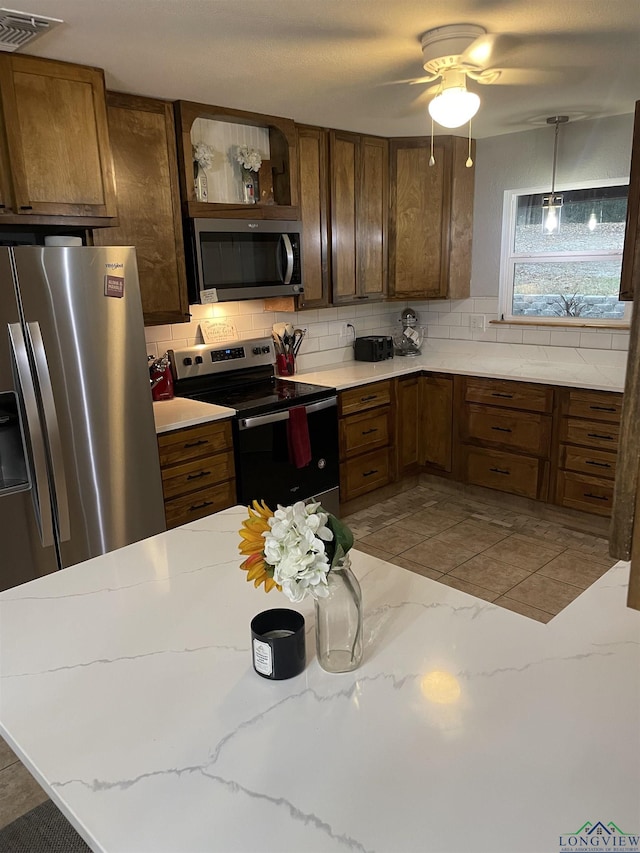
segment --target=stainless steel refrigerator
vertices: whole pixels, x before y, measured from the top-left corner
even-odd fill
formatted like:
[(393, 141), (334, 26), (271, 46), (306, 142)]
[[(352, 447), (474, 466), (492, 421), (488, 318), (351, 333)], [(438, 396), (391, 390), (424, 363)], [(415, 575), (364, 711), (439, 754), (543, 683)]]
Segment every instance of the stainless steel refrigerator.
[(165, 526), (160, 470), (154, 423), (135, 250), (127, 247), (0, 247), (0, 591), (163, 531)]

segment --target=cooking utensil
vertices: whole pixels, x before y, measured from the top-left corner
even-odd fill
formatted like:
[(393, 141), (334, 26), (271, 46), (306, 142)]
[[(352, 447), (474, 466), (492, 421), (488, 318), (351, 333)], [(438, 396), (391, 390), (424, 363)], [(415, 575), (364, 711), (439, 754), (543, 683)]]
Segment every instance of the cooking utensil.
[(293, 333), (293, 355), (296, 356), (299, 350), (303, 340), (307, 332), (306, 327), (304, 330), (300, 329), (295, 329)]

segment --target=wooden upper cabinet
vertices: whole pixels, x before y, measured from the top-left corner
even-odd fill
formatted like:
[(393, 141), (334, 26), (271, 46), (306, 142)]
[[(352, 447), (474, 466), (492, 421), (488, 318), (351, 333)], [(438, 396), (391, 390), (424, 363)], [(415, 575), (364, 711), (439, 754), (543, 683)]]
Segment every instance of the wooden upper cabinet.
[(468, 141), (458, 137), (447, 136), (434, 139), (435, 165), (429, 167), (431, 138), (398, 138), (390, 140), (389, 295), (392, 299), (449, 298), (466, 298), (470, 294), (474, 169), (465, 166), (468, 154)]
[[(252, 219), (275, 219), (296, 220), (300, 218), (296, 129), (293, 120), (217, 106), (177, 100), (174, 104), (178, 139), (178, 157), (181, 195), (184, 215), (191, 217), (222, 217)], [(268, 193), (255, 203), (248, 204), (243, 201), (239, 191), (236, 200), (221, 201), (216, 199), (214, 189), (210, 183), (208, 202), (197, 201), (195, 191), (195, 178), (192, 149), (192, 127), (198, 119), (214, 123), (231, 124), (264, 129), (268, 134), (269, 158), (263, 161), (259, 174), (260, 187), (268, 186)], [(241, 190), (241, 174), (234, 160), (236, 149), (247, 143), (234, 134), (235, 143), (230, 146), (224, 140), (225, 150), (214, 150), (214, 154), (227, 172), (228, 184), (237, 181)]]
[(359, 302), (359, 300), (384, 298), (387, 288), (387, 248), (386, 243), (388, 212), (388, 140), (333, 130), (330, 134), (332, 265), (332, 300), (334, 304)]
[(313, 308), (326, 307), (329, 303), (330, 272), (328, 228), (328, 131), (320, 128), (297, 125), (296, 129), (300, 186), (300, 206), (302, 226), (302, 256), (304, 293), (298, 300), (299, 308)]
[(640, 101), (636, 102), (631, 162), (627, 212), (620, 287), (620, 300), (627, 301), (633, 301), (635, 287), (640, 284), (640, 137)]
[(0, 53), (0, 91), (3, 129), (2, 149), (5, 190), (3, 222), (27, 222), (59, 222), (68, 224), (107, 225), (116, 215), (114, 171), (108, 133), (103, 72), (99, 69), (12, 53)]
[(95, 230), (93, 242), (97, 245), (132, 245), (136, 247), (145, 325), (185, 322), (189, 316), (173, 112), (172, 104), (164, 101), (110, 92), (107, 96), (108, 118), (116, 175), (119, 217), (119, 227)]

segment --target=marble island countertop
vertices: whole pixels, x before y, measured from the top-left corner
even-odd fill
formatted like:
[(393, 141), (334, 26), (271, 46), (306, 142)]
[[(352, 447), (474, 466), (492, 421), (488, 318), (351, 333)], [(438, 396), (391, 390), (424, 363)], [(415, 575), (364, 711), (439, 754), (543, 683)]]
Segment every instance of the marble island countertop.
[(249, 622), (262, 609), (291, 605), (281, 594), (256, 591), (238, 568), (237, 531), (247, 510), (236, 507), (0, 594), (0, 732), (94, 850), (109, 853), (187, 853), (369, 851), (384, 853), (550, 853), (588, 821), (614, 822), (624, 833), (640, 832), (640, 613), (625, 607), (628, 565), (620, 562), (546, 626), (354, 550), (353, 567), (362, 584), (365, 619), (365, 661), (355, 673), (326, 674), (315, 661), (312, 604), (296, 605), (307, 621), (307, 667), (297, 678), (272, 683), (251, 670)]

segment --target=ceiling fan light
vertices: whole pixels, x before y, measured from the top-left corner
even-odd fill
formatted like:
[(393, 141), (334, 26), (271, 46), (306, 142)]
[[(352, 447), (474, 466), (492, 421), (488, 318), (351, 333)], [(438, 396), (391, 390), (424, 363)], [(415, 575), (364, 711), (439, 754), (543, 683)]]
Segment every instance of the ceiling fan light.
[(430, 103), (428, 107), (429, 115), (439, 124), (448, 128), (457, 128), (467, 123), (478, 111), (480, 104), (480, 99), (478, 95), (467, 90), (465, 86), (449, 87), (436, 96)]

